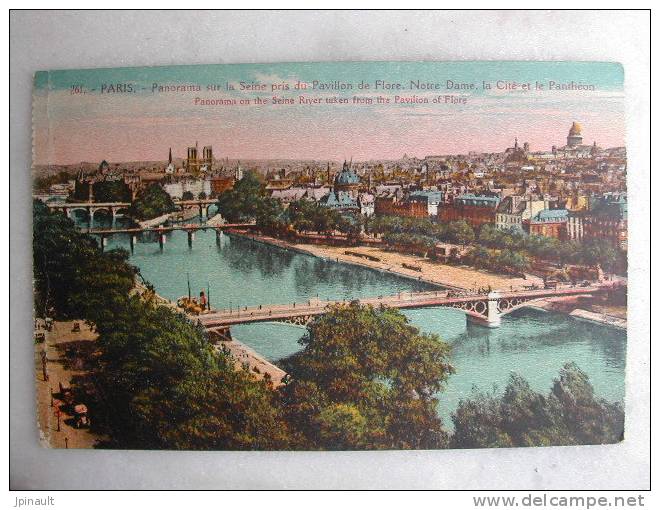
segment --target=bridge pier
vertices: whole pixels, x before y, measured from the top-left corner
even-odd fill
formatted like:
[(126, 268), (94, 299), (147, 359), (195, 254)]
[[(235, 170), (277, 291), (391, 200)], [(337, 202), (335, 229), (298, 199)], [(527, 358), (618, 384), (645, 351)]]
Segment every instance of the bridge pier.
[(493, 291), (487, 295), (487, 307), (485, 316), (466, 315), (467, 320), (472, 323), (489, 328), (498, 328), (501, 324), (501, 315), (498, 309), (498, 301), (501, 296), (499, 292)]
[(209, 337), (212, 343), (215, 343), (227, 341), (232, 341), (231, 329), (228, 325), (227, 327), (220, 327), (211, 329), (206, 331), (209, 333)]
[(137, 242), (137, 236), (133, 235), (130, 235), (129, 237), (130, 249), (132, 255), (134, 253), (135, 245)]
[(116, 224), (116, 221), (118, 216), (117, 212), (118, 208), (112, 207), (111, 210), (112, 218), (112, 222), (111, 224), (113, 229)]
[(165, 233), (160, 233), (159, 236), (159, 242), (160, 250), (162, 251), (166, 242), (166, 237)]
[(188, 231), (187, 233), (188, 243), (188, 247), (191, 248), (192, 248), (193, 242), (195, 238), (195, 234), (194, 231)]
[(108, 237), (104, 235), (101, 235), (101, 251), (103, 252), (108, 243)]

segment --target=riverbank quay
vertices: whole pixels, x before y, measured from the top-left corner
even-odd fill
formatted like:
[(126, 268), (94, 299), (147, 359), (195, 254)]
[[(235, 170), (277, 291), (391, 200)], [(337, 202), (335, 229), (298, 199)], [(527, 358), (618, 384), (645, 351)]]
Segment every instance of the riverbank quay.
[(224, 219), (221, 214), (215, 214), (215, 215), (208, 219), (207, 220), (204, 224), (207, 226), (215, 227), (216, 226), (221, 226), (227, 222)]
[(529, 307), (534, 309), (566, 314), (575, 319), (596, 323), (620, 329), (625, 331), (627, 327), (626, 309), (622, 306), (613, 306), (603, 305), (588, 294), (580, 296), (558, 297), (536, 301)]
[(468, 291), (488, 288), (505, 291), (518, 290), (534, 285), (543, 288), (543, 279), (528, 274), (525, 278), (504, 275), (498, 275), (466, 266), (456, 266), (443, 264), (422, 257), (387, 251), (377, 246), (354, 246), (350, 247), (300, 243), (295, 243), (245, 230), (231, 229), (228, 233), (242, 236), (284, 249), (338, 262), (366, 267), (380, 271), (394, 274), (449, 289), (460, 291)]
[(148, 288), (142, 281), (135, 279), (133, 291), (142, 299), (146, 301), (153, 300), (157, 304), (162, 306), (166, 306), (175, 310), (179, 312), (184, 312), (177, 304), (166, 298), (161, 296), (154, 290)]
[(40, 442), (44, 447), (55, 448), (93, 448), (98, 443), (108, 439), (104, 436), (96, 434), (88, 427), (76, 428), (73, 406), (79, 403), (88, 406), (88, 417), (93, 423), (94, 417), (93, 409), (89, 408), (90, 397), (85, 394), (88, 388), (87, 381), (90, 367), (94, 364), (99, 354), (96, 344), (97, 334), (84, 321), (55, 321), (50, 328), (46, 328), (42, 320), (35, 320), (35, 347), (34, 352), (37, 416)]
[[(212, 331), (208, 331), (209, 339), (213, 344), (215, 349), (221, 351), (224, 347), (231, 354), (235, 361), (235, 368), (240, 371), (246, 364), (250, 372), (259, 379), (263, 379), (267, 373), (276, 389), (283, 384), (282, 379), (287, 375), (284, 371), (269, 361), (260, 354), (241, 342), (234, 339), (219, 335)], [(149, 289), (141, 282), (136, 281), (135, 291), (144, 299), (153, 299), (157, 304), (169, 307), (181, 313), (185, 313), (177, 304)], [(187, 317), (194, 322), (199, 322), (200, 318), (204, 318), (204, 313), (197, 315), (188, 314)]]
[(163, 225), (170, 220), (172, 213), (168, 213), (152, 219), (137, 222), (139, 228), (144, 229), (157, 227)]
[(583, 321), (601, 324), (623, 330), (627, 330), (627, 320), (617, 317), (609, 315), (603, 313), (599, 313), (582, 309), (574, 309), (569, 315), (574, 318)]
[(214, 347), (217, 351), (228, 352), (233, 358), (235, 362), (235, 370), (241, 370), (246, 366), (251, 374), (258, 379), (269, 378), (276, 390), (284, 384), (283, 380), (287, 375), (285, 371), (275, 365), (251, 348), (239, 341), (234, 339), (221, 338), (209, 331), (212, 338), (216, 336)]

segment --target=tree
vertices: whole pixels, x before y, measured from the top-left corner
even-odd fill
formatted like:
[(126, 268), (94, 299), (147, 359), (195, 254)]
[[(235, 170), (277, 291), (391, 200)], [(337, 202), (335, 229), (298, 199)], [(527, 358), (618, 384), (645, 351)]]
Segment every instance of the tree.
[(89, 389), (85, 401), (94, 417), (94, 428), (111, 438), (105, 446), (121, 448), (218, 449), (284, 449), (295, 443), (284, 419), (279, 399), (268, 380), (257, 380), (249, 370), (235, 370), (236, 362), (231, 356), (212, 347), (203, 328), (192, 323), (185, 316), (134, 291), (135, 268), (126, 263), (127, 254), (124, 250), (102, 253), (91, 236), (77, 232), (71, 220), (58, 213), (51, 213), (43, 203), (36, 201), (34, 205), (34, 258), (37, 311), (46, 310), (57, 318), (84, 319), (93, 324), (99, 335), (96, 343), (101, 355), (95, 359), (85, 387)]
[(559, 260), (562, 265), (568, 263), (580, 263), (580, 259), (581, 247), (577, 241), (573, 240), (564, 240), (560, 245), (558, 255)]
[(486, 223), (481, 226), (479, 231), (478, 240), (479, 243), (485, 246), (492, 247), (497, 247), (499, 238), (498, 231), (494, 225)]
[(604, 239), (590, 239), (584, 242), (581, 252), (581, 260), (587, 265), (594, 266), (599, 265), (604, 269), (611, 272), (615, 267), (618, 259), (616, 250), (611, 243)]
[(286, 215), (282, 206), (279, 200), (271, 198), (263, 198), (258, 204), (255, 215), (255, 220), (258, 227), (264, 231), (274, 233), (280, 233), (285, 231), (288, 226)]
[(331, 234), (336, 228), (339, 221), (339, 213), (335, 210), (319, 205), (315, 210), (311, 219), (314, 225), (315, 230), (320, 233), (324, 233), (327, 235)]
[(90, 200), (90, 190), (94, 188), (92, 188), (93, 184), (76, 179), (74, 186), (74, 190), (69, 197), (69, 201), (77, 202), (81, 202)]
[(318, 211), (322, 206), (316, 202), (309, 200), (302, 199), (290, 203), (287, 212), (289, 221), (294, 229), (299, 232), (306, 232), (314, 229), (315, 225), (315, 219), (318, 214), (322, 214), (323, 211)]
[(93, 184), (93, 193), (95, 202), (130, 202), (131, 198), (131, 192), (127, 184), (122, 180), (110, 180), (106, 181), (100, 181)]
[(54, 184), (63, 184), (68, 182), (74, 178), (74, 176), (69, 174), (66, 170), (62, 170), (56, 174), (40, 176), (35, 178), (33, 182), (33, 188), (38, 191), (49, 191), (50, 187)]
[(492, 264), (491, 261), (491, 252), (485, 248), (480, 246), (477, 246), (473, 248), (463, 257), (464, 261), (476, 268), (490, 268)]
[(386, 448), (439, 448), (445, 444), (447, 437), (437, 413), (437, 394), (453, 369), (448, 362), (449, 347), (435, 335), (422, 334), (397, 310), (383, 307), (375, 308), (354, 302), (344, 306), (336, 305), (309, 325), (307, 334), (301, 341), (304, 349), (282, 363), (293, 379), (282, 391), (288, 422), (302, 434), (305, 448), (337, 449)]
[(152, 219), (163, 215), (175, 211), (176, 207), (170, 195), (158, 184), (152, 184), (148, 187), (140, 191), (135, 200), (131, 205), (128, 212), (134, 217), (141, 220)]
[(183, 192), (182, 196), (182, 200), (186, 201), (193, 200), (194, 200), (194, 196), (192, 192), (188, 190), (187, 190)]
[(337, 223), (337, 229), (342, 233), (346, 235), (349, 243), (356, 244), (359, 242), (362, 230), (362, 226), (361, 215), (357, 214), (344, 214), (339, 216)]
[(502, 396), (498, 397), (491, 393), (477, 393), (472, 399), (462, 400), (452, 417), (455, 428), (451, 441), (452, 448), (465, 448), (599, 444), (614, 443), (622, 440), (624, 427), (624, 413), (620, 403), (613, 404), (595, 397), (587, 376), (573, 363), (567, 363), (560, 371), (559, 376), (554, 382), (551, 392), (546, 396), (532, 390), (527, 381), (518, 375), (513, 374)]
[(253, 172), (247, 172), (244, 177), (234, 185), (233, 189), (225, 191), (219, 195), (217, 205), (219, 213), (230, 222), (242, 222), (255, 220), (258, 212), (259, 205), (265, 196), (265, 190), (262, 184)]
[(525, 248), (535, 257), (546, 260), (557, 260), (561, 244), (557, 239), (545, 236), (535, 234), (533, 235), (529, 235), (526, 239)]
[(347, 231), (352, 230), (352, 226), (347, 225), (349, 220), (343, 219), (340, 213), (335, 210), (313, 201), (303, 199), (291, 203), (287, 211), (289, 221), (295, 230), (302, 232), (310, 230), (314, 230), (319, 233), (323, 233), (328, 234), (342, 226)]
[(473, 242), (475, 238), (474, 231), (470, 224), (463, 220), (458, 220), (448, 224), (447, 229), (447, 236), (450, 241), (464, 246)]
[(33, 201), (33, 260), (35, 292), (35, 308), (38, 314), (64, 319), (85, 318), (104, 313), (104, 309), (99, 300), (103, 296), (115, 296), (127, 294), (133, 286), (136, 269), (127, 263), (128, 253), (124, 250), (115, 250), (103, 253), (94, 239), (77, 231), (73, 222), (61, 213), (51, 212), (41, 201)]
[(529, 266), (529, 262), (526, 256), (520, 252), (507, 249), (504, 249), (499, 252), (494, 261), (494, 265), (498, 268), (504, 269), (505, 271), (516, 274), (522, 273), (527, 270)]
[(215, 449), (280, 449), (288, 447), (290, 441), (288, 428), (283, 421), (277, 396), (267, 380), (258, 380), (247, 370), (235, 370), (235, 360), (227, 354), (213, 350), (202, 328), (194, 325), (181, 315), (164, 306), (154, 306), (133, 296), (118, 304), (115, 317), (97, 326), (99, 333), (98, 343), (102, 351), (95, 377), (100, 410), (96, 413), (112, 439), (108, 447), (151, 449), (155, 448), (204, 450)]
[(338, 403), (328, 403), (328, 405), (322, 408), (318, 416), (319, 430), (319, 436), (323, 444), (329, 444), (340, 450), (360, 448), (366, 448), (369, 446), (368, 439), (368, 422), (356, 405), (352, 404)]
[(200, 200), (205, 200), (207, 197), (206, 193), (203, 191), (199, 193), (198, 198)]

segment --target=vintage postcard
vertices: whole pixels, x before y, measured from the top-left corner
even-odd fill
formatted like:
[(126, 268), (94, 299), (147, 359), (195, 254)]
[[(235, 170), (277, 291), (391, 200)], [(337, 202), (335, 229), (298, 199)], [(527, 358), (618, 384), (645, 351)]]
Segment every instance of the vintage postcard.
[(42, 445), (56, 448), (227, 450), (350, 450), (480, 448), (618, 443), (623, 440), (626, 355), (627, 235), (626, 152), (622, 66), (615, 62), (367, 62), (189, 66), (48, 71), (35, 74), (33, 108), (33, 187), (34, 349), (37, 414)]

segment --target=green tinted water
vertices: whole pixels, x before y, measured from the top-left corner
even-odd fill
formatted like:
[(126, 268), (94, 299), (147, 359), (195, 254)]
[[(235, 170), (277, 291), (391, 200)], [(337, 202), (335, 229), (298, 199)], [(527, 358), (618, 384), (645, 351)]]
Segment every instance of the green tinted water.
[[(304, 302), (317, 296), (322, 299), (348, 299), (431, 289), (427, 284), (370, 269), (342, 264), (284, 250), (239, 237), (224, 235), (218, 240), (214, 231), (198, 231), (190, 249), (186, 233), (178, 231), (168, 235), (162, 252), (154, 235), (142, 235), (130, 260), (164, 297), (174, 299), (187, 294), (187, 273), (194, 294), (209, 286), (212, 307), (220, 308), (278, 303)], [(452, 346), (451, 361), (456, 370), (440, 397), (439, 413), (447, 423), (459, 400), (470, 396), (473, 387), (489, 391), (494, 385), (503, 390), (511, 373), (516, 372), (525, 377), (535, 389), (547, 393), (564, 362), (574, 361), (588, 374), (597, 394), (612, 401), (623, 401), (626, 337), (623, 331), (579, 321), (563, 315), (523, 309), (504, 317), (500, 328), (488, 329), (467, 324), (463, 312), (454, 309), (430, 308), (404, 312), (421, 331), (437, 333)], [(232, 335), (274, 362), (301, 349), (298, 341), (304, 333), (304, 328), (277, 323), (233, 326)], [(108, 249), (117, 246), (128, 248), (128, 235), (115, 235), (109, 240)]]

